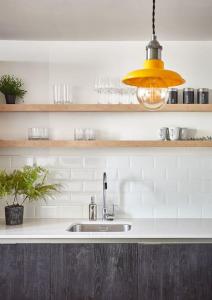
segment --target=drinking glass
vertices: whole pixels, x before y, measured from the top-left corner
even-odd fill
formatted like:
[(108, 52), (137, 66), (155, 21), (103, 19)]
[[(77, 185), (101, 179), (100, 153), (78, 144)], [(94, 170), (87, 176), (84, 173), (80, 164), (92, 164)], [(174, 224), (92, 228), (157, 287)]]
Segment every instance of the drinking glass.
[(60, 97), (61, 92), (60, 89), (60, 85), (58, 84), (54, 84), (53, 87), (53, 100), (55, 104), (60, 104), (62, 103)]
[(179, 140), (180, 136), (180, 128), (178, 127), (170, 127), (169, 130), (169, 136), (170, 140)]
[(84, 130), (84, 136), (85, 140), (95, 140), (96, 138), (95, 134), (95, 130), (91, 128), (87, 128), (85, 129)]
[(104, 79), (101, 77), (97, 77), (95, 81), (94, 88), (94, 89), (98, 94), (98, 104), (105, 104), (104, 89)]
[(75, 128), (74, 131), (74, 139), (77, 140), (84, 140), (84, 130), (81, 128)]
[(71, 96), (71, 86), (69, 84), (65, 83), (61, 83), (59, 84), (54, 84), (53, 87), (53, 99), (55, 104), (68, 104), (72, 103)]
[(37, 139), (48, 140), (49, 138), (49, 128), (45, 128), (33, 127), (34, 128), (29, 128), (28, 131), (28, 139), (30, 140)]

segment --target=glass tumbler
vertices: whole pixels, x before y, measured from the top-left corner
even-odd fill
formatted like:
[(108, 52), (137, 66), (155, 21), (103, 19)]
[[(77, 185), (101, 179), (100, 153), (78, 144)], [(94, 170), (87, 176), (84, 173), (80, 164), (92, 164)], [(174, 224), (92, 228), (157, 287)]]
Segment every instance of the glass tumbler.
[(71, 86), (69, 84), (63, 83), (61, 84), (54, 84), (53, 87), (53, 99), (55, 104), (68, 104), (72, 103), (71, 94)]
[(38, 139), (41, 140), (39, 139), (45, 140), (49, 139), (49, 128), (45, 128), (33, 127), (34, 128), (29, 128), (28, 131), (28, 139), (31, 140), (36, 139), (34, 140)]
[(95, 140), (96, 138), (95, 134), (95, 130), (90, 128), (86, 128), (85, 130), (84, 128), (84, 136), (85, 140)]
[(74, 140), (84, 140), (84, 130), (81, 128), (75, 128), (74, 131)]

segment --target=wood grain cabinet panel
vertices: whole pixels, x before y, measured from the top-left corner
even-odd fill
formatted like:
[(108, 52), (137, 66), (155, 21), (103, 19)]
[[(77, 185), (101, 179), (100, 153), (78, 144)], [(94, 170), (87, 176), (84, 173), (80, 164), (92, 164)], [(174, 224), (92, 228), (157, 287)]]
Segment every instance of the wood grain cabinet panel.
[(58, 245), (52, 245), (51, 248), (51, 299), (57, 300), (61, 299), (66, 300), (89, 300), (94, 299), (94, 270), (94, 248), (93, 244), (62, 244)]
[(95, 256), (95, 299), (104, 300), (134, 300), (138, 299), (137, 294), (137, 244), (100, 244), (94, 246)]
[(50, 299), (50, 253), (48, 245), (31, 244), (11, 244), (9, 245), (0, 245), (0, 299), (9, 300), (46, 300)]
[(138, 279), (139, 295), (139, 300), (212, 300), (212, 244), (180, 244), (164, 245), (138, 245), (139, 273)]
[(137, 245), (129, 244), (77, 244), (54, 245), (52, 249), (52, 277), (51, 282), (52, 288), (51, 293), (52, 299), (56, 300), (60, 299), (87, 300), (137, 300)]
[(212, 244), (107, 244), (22, 244), (0, 245), (0, 299), (9, 300), (212, 300)]
[(19, 248), (24, 258), (24, 262), (23, 266), (24, 270), (24, 278), (23, 282), (24, 286), (24, 299), (31, 300), (50, 300), (50, 273), (51, 269), (50, 262), (50, 245), (44, 244), (29, 244), (21, 245), (20, 243)]
[(8, 300), (15, 299), (20, 300), (24, 299), (23, 281), (24, 279), (24, 269), (23, 267), (24, 259), (21, 252), (19, 251), (19, 247), (16, 245), (8, 245), (0, 245), (0, 299)]

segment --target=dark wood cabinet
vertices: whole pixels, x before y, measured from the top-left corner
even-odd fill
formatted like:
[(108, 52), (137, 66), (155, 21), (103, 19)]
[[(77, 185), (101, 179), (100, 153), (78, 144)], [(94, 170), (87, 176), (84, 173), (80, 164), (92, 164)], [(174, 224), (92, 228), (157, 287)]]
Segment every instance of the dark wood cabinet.
[(67, 245), (54, 245), (52, 248), (52, 277), (51, 282), (52, 288), (51, 295), (53, 299), (93, 300), (137, 300), (137, 244), (71, 244)]
[(23, 281), (24, 277), (23, 260), (23, 256), (19, 253), (17, 245), (1, 245), (0, 248), (0, 295), (1, 299), (8, 300), (15, 299), (20, 300), (23, 295)]
[(138, 278), (139, 295), (138, 299), (141, 300), (212, 300), (212, 244), (162, 244), (156, 245), (139, 245), (138, 248), (139, 273)]
[(33, 244), (12, 244), (10, 245), (0, 245), (0, 299), (9, 300), (46, 300), (50, 299), (50, 262), (49, 249), (50, 249), (48, 245)]
[(0, 299), (9, 300), (212, 300), (212, 244), (109, 244), (104, 244), (22, 244), (0, 245)]

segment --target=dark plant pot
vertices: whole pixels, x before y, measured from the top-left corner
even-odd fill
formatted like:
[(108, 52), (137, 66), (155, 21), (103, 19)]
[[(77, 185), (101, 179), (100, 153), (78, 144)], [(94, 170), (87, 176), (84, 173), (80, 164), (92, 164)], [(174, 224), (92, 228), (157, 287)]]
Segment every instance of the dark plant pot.
[(23, 221), (24, 207), (20, 205), (16, 205), (12, 206), (6, 206), (5, 209), (5, 215), (6, 225), (19, 225), (23, 223)]
[(7, 104), (15, 104), (16, 100), (16, 95), (5, 95), (6, 103)]

